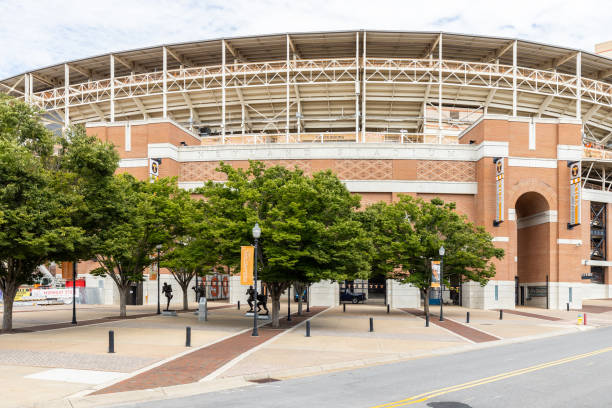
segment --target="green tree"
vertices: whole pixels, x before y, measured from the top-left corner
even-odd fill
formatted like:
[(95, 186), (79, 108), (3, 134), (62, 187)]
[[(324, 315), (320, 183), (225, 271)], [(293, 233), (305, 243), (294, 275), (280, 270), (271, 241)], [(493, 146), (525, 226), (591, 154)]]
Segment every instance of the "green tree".
[(233, 264), (239, 263), (239, 246), (252, 243), (251, 228), (258, 221), (262, 227), (261, 245), (264, 265), (259, 274), (260, 279), (265, 283), (271, 297), (273, 327), (279, 327), (280, 295), (294, 282), (308, 283), (328, 279), (341, 279), (366, 277), (370, 267), (369, 260), (370, 241), (353, 214), (359, 205), (360, 197), (351, 195), (335, 175), (328, 171), (316, 173), (311, 177), (306, 177), (300, 169), (291, 170), (278, 166), (267, 168), (261, 162), (251, 162), (247, 170), (235, 169), (222, 163), (219, 170), (227, 175), (228, 181), (224, 185), (209, 183), (201, 190), (210, 205), (218, 220), (216, 224), (224, 237), (234, 233), (236, 255)]
[(101, 229), (93, 236), (95, 257), (100, 266), (90, 273), (99, 276), (109, 276), (117, 286), (120, 298), (120, 316), (125, 318), (127, 294), (131, 285), (142, 281), (145, 268), (151, 264), (151, 256), (155, 251), (156, 246), (170, 243), (179, 234), (177, 226), (181, 225), (178, 219), (180, 212), (179, 203), (171, 198), (181, 194), (175, 179), (160, 179), (153, 183), (137, 180), (129, 174), (122, 174), (114, 177), (113, 182), (108, 184), (103, 206), (98, 208), (101, 218), (105, 220), (105, 227)]
[(219, 259), (218, 257), (214, 230), (208, 220), (208, 206), (205, 202), (192, 200), (187, 192), (183, 191), (172, 197), (179, 213), (176, 219), (179, 224), (175, 226), (173, 240), (164, 247), (164, 256), (160, 266), (168, 268), (183, 291), (183, 310), (188, 310), (187, 296), (189, 283), (197, 276), (203, 277), (215, 266)]
[(84, 156), (103, 158), (104, 165), (113, 171), (116, 164), (116, 156), (111, 147), (96, 140), (87, 139), (82, 131), (78, 136), (68, 132), (60, 136), (55, 136), (44, 127), (41, 120), (41, 112), (22, 102), (0, 95), (0, 287), (4, 298), (3, 331), (12, 330), (12, 311), (15, 294), (20, 285), (33, 283), (39, 276), (38, 266), (47, 261), (74, 259), (80, 254), (88, 253), (88, 224), (83, 222), (87, 214), (86, 205), (88, 198), (81, 187), (88, 181), (105, 177), (95, 169), (92, 161), (84, 162), (79, 167), (69, 165), (73, 157), (79, 149)]
[(495, 265), (491, 262), (493, 258), (502, 259), (505, 251), (494, 246), (491, 235), (481, 226), (476, 226), (455, 211), (455, 203), (446, 203), (437, 197), (429, 202), (407, 196), (401, 196), (400, 201), (392, 205), (390, 211), (395, 222), (400, 222), (401, 216), (404, 215), (403, 224), (393, 238), (393, 251), (392, 258), (394, 268), (402, 270), (403, 274), (397, 277), (403, 282), (412, 284), (419, 289), (425, 301), (425, 313), (429, 316), (429, 296), (431, 284), (431, 260), (439, 259), (439, 248), (444, 245), (446, 252), (444, 259), (444, 278), (445, 286), (455, 276), (459, 281), (468, 280), (476, 281), (484, 286), (495, 274)]

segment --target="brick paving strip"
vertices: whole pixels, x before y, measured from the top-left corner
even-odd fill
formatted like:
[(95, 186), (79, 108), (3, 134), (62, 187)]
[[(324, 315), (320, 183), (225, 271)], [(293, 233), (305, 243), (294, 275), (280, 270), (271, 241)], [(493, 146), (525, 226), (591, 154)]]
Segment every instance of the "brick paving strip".
[(533, 313), (519, 311), (515, 310), (505, 310), (504, 308), (504, 313), (507, 313), (517, 315), (534, 318), (551, 321), (560, 321), (564, 319)]
[[(58, 329), (72, 327), (86, 326), (89, 325), (134, 319), (157, 316), (157, 313), (147, 313), (135, 314), (124, 317), (114, 316), (88, 320), (78, 321), (78, 325), (74, 325), (70, 322), (56, 323), (41, 325), (37, 325), (13, 329), (10, 333), (26, 333), (35, 332)], [(220, 306), (213, 306), (208, 308), (209, 312), (211, 310), (233, 307), (235, 305), (222, 305)], [(194, 308), (189, 310), (182, 310), (176, 312), (178, 313), (187, 313), (196, 311)], [(0, 334), (9, 334), (0, 332)]]
[(94, 395), (130, 391), (157, 388), (192, 383), (196, 382), (212, 373), (240, 355), (278, 335), (288, 329), (292, 328), (328, 308), (325, 307), (310, 307), (310, 312), (303, 312), (301, 317), (292, 313), (292, 321), (288, 322), (285, 317), (280, 319), (280, 325), (279, 329), (274, 329), (268, 324), (259, 328), (259, 337), (253, 337), (250, 330), (182, 356), (167, 363), (90, 394)]
[[(432, 323), (450, 331), (473, 342), (477, 343), (500, 340), (500, 339), (489, 334), (476, 329), (454, 321), (447, 318), (441, 322), (437, 319), (431, 318), (435, 316), (430, 315), (430, 324)], [(406, 312), (425, 319), (425, 315), (423, 311), (418, 309), (400, 309)]]

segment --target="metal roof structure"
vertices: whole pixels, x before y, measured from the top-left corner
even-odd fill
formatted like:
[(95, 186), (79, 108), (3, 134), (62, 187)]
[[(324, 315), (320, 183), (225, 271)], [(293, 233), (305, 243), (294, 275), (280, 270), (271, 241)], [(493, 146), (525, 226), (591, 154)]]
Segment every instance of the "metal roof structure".
[[(365, 141), (368, 133), (399, 136), (449, 132), (466, 124), (479, 114), (494, 113), (531, 117), (573, 118), (582, 121), (586, 138), (605, 146), (612, 138), (612, 59), (583, 51), (522, 40), (438, 32), (355, 31), (276, 34), (171, 44), (107, 54), (61, 63), (0, 80), (0, 90), (37, 105), (49, 112), (49, 121), (59, 124), (126, 121), (153, 118), (169, 118), (187, 127), (205, 128), (223, 143), (238, 135), (276, 135), (284, 142), (299, 141), (302, 134), (315, 133), (338, 134), (341, 140)], [(409, 141), (424, 141), (417, 136)], [(459, 119), (452, 111), (462, 112)]]

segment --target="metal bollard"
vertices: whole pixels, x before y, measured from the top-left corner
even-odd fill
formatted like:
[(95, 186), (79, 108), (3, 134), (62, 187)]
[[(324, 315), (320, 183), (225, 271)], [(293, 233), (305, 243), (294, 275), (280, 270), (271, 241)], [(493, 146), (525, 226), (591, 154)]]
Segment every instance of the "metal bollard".
[(387, 314), (391, 313), (390, 312), (390, 305), (387, 304)]
[(306, 324), (306, 337), (311, 337), (310, 334), (310, 321), (307, 321)]
[(186, 347), (191, 347), (191, 327), (187, 326), (186, 329)]
[(114, 332), (115, 331), (111, 330), (109, 332), (109, 340), (108, 353), (114, 353)]
[(499, 319), (502, 320), (503, 320), (503, 309), (500, 309), (499, 314)]
[(470, 323), (470, 312), (468, 312), (470, 311), (466, 312), (466, 323)]
[(238, 300), (237, 303), (237, 309), (240, 310), (240, 300)]
[(346, 303), (343, 303), (343, 312), (346, 312)]
[(426, 323), (425, 326), (428, 327), (429, 327), (429, 315), (426, 315), (425, 318)]
[(566, 303), (567, 310), (569, 313), (570, 308), (570, 304), (568, 303)]
[(370, 326), (370, 330), (368, 331), (373, 332), (374, 330), (373, 321), (373, 317), (370, 317), (369, 320)]

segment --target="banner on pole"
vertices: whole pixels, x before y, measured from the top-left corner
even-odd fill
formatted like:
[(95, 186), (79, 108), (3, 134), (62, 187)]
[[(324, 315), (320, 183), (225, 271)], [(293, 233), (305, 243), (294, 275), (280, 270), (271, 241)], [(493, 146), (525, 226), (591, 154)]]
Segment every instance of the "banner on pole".
[(572, 162), (568, 164), (570, 171), (570, 214), (568, 226), (570, 229), (575, 226), (580, 225), (581, 221), (581, 162)]
[(149, 159), (149, 170), (150, 178), (151, 182), (156, 181), (159, 177), (159, 169), (160, 161), (161, 160), (153, 158)]
[(431, 268), (432, 272), (431, 283), (431, 288), (439, 288), (440, 286), (440, 261), (432, 261)]
[(240, 275), (241, 285), (253, 285), (253, 278), (254, 256), (254, 246), (241, 246), (241, 260)]
[(498, 226), (502, 222), (504, 221), (504, 158), (495, 158), (494, 160), (496, 172), (496, 211), (494, 223), (494, 226)]

